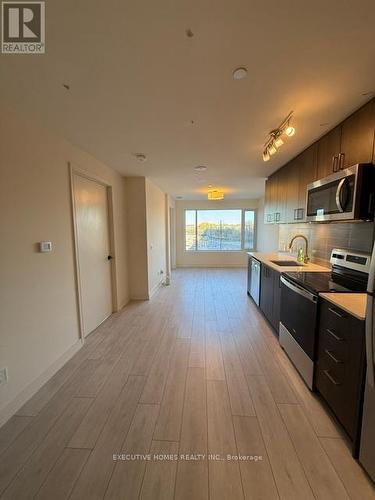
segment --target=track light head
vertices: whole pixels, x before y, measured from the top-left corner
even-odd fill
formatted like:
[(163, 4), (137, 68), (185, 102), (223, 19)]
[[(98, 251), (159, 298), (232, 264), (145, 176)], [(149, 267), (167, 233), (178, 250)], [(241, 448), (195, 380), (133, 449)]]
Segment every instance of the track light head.
[(289, 137), (291, 137), (295, 135), (295, 128), (291, 126), (287, 125), (289, 126), (285, 129), (285, 134)]

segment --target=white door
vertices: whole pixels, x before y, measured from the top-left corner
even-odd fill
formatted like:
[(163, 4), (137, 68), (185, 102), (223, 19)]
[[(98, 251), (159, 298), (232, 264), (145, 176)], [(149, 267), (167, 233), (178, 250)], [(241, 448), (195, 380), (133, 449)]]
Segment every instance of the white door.
[(84, 336), (88, 335), (112, 313), (111, 259), (109, 261), (110, 251), (107, 188), (101, 184), (78, 175), (73, 176), (73, 186), (75, 206), (75, 214), (81, 298), (81, 310), (83, 322), (83, 332)]

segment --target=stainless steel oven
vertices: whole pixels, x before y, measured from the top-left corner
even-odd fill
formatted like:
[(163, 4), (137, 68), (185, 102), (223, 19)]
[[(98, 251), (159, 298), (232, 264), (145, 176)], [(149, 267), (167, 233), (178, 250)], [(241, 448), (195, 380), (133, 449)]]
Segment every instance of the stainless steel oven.
[(371, 164), (358, 164), (335, 173), (325, 178), (310, 184), (307, 187), (307, 194), (306, 217), (307, 221), (357, 220), (374, 220), (375, 192), (375, 167)]
[(282, 275), (280, 280), (282, 285), (281, 306), (281, 313), (279, 333), (279, 340), (280, 344), (286, 351), (308, 386), (311, 390), (313, 386), (314, 358), (316, 334), (315, 334), (318, 305), (318, 293), (313, 293)]

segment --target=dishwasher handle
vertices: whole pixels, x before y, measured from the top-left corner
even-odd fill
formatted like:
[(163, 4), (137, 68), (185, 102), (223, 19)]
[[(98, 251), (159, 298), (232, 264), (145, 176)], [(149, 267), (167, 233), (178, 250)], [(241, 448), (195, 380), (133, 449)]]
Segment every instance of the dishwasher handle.
[(302, 287), (294, 283), (292, 283), (283, 276), (281, 276), (280, 280), (283, 284), (294, 292), (300, 295), (314, 303), (318, 302), (317, 301), (317, 296), (311, 293)]

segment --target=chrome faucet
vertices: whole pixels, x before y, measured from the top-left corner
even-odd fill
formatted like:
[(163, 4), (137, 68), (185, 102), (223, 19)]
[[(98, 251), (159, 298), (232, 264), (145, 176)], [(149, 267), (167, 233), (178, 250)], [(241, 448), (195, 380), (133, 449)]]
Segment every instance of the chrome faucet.
[(305, 242), (306, 247), (305, 252), (304, 258), (304, 262), (306, 265), (309, 261), (310, 260), (308, 254), (308, 242), (307, 238), (303, 235), (302, 234), (298, 234), (294, 236), (290, 242), (289, 247), (291, 250), (294, 242), (297, 238), (302, 238)]

